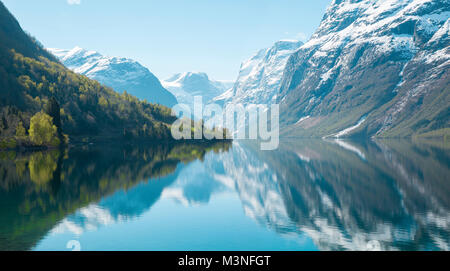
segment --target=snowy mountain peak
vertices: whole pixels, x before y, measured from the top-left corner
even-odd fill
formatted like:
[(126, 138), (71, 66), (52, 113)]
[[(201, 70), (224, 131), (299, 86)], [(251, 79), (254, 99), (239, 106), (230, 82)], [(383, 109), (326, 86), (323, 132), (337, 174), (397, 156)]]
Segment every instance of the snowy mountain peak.
[(99, 80), (103, 73), (111, 74), (111, 73), (115, 72), (118, 80), (124, 80), (126, 78), (130, 80), (144, 76), (151, 76), (149, 70), (134, 60), (126, 58), (104, 56), (95, 51), (90, 51), (79, 47), (68, 50), (62, 49), (55, 49), (51, 48), (47, 49), (56, 56), (69, 68), (76, 72), (93, 78)]
[(182, 73), (178, 73), (174, 75), (162, 82), (164, 86), (176, 96), (178, 101), (185, 104), (192, 104), (194, 96), (203, 96), (203, 103), (208, 103), (216, 96), (220, 95), (231, 87), (233, 83), (232, 82), (211, 80), (207, 74), (203, 72), (184, 72)]
[(77, 66), (77, 61), (79, 62), (87, 59), (92, 58), (98, 59), (102, 57), (98, 52), (94, 51), (89, 51), (77, 46), (72, 49), (62, 49), (52, 48), (46, 49), (55, 55), (57, 57), (63, 62), (69, 64), (73, 66)]
[(95, 51), (89, 51), (77, 46), (72, 49), (61, 49), (51, 48), (47, 50), (54, 54), (65, 66), (77, 73), (82, 74), (114, 89), (121, 92), (125, 91), (141, 99), (145, 99), (150, 102), (163, 104), (171, 107), (177, 103), (176, 98), (165, 89), (162, 86), (159, 80), (145, 67), (136, 61), (131, 59), (119, 57), (112, 57), (104, 56)]
[(207, 74), (203, 72), (186, 72), (182, 73), (178, 73), (174, 75), (168, 79), (165, 80), (165, 82), (171, 82), (179, 84), (188, 84), (195, 81), (205, 81), (205, 82), (209, 81), (209, 78)]

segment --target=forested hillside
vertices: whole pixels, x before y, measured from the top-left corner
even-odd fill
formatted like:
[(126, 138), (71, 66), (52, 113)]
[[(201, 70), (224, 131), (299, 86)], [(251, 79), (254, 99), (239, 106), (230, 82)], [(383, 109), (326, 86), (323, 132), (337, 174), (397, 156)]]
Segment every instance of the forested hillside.
[(71, 71), (65, 67), (41, 46), (39, 42), (24, 32), (17, 21), (0, 1), (0, 138), (4, 139), (23, 134), (22, 126), (27, 136), (30, 126), (30, 118), (48, 107), (49, 100), (54, 100), (60, 108), (58, 116), (60, 119), (62, 131), (70, 137), (83, 136), (130, 137), (144, 137), (158, 139), (165, 139), (170, 137), (169, 125), (174, 121), (169, 108), (144, 102), (126, 93), (119, 94), (95, 81)]

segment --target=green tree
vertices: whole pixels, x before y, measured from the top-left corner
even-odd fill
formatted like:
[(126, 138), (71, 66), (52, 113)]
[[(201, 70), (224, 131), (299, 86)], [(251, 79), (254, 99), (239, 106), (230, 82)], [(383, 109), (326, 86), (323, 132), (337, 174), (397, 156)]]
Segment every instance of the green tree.
[(47, 113), (39, 112), (32, 117), (30, 123), (29, 135), (32, 142), (39, 145), (45, 145), (56, 146), (60, 144), (60, 139), (58, 138), (57, 127), (53, 123), (53, 119)]
[(26, 137), (26, 130), (23, 125), (22, 121), (20, 121), (17, 126), (16, 129), (16, 137), (18, 138), (22, 138)]
[(106, 108), (108, 105), (108, 103), (106, 99), (102, 96), (102, 97), (99, 98), (99, 105), (104, 108)]

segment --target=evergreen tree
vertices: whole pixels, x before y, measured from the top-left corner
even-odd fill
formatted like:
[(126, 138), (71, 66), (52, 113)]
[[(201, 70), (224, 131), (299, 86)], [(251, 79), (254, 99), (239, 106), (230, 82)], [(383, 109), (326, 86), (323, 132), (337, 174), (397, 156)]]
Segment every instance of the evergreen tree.
[(53, 123), (57, 128), (58, 137), (61, 138), (62, 136), (61, 118), (60, 113), (60, 106), (57, 100), (53, 97), (51, 97), (48, 102), (45, 109), (45, 113), (50, 116), (53, 120)]
[(0, 124), (0, 125), (3, 130), (7, 130), (8, 128), (8, 123), (4, 115), (2, 116), (2, 120)]

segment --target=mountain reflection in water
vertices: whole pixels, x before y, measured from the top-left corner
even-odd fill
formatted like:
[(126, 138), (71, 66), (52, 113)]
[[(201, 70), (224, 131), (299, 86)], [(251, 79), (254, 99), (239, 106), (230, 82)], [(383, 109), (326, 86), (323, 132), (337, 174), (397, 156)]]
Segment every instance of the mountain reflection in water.
[[(58, 237), (68, 233), (78, 237), (88, 233), (99, 236), (115, 225), (123, 225), (119, 232), (123, 240), (140, 238), (152, 240), (153, 244), (133, 249), (202, 249), (333, 250), (449, 250), (450, 246), (450, 167), (449, 146), (442, 142), (414, 142), (403, 140), (383, 140), (356, 142), (336, 140), (290, 140), (281, 142), (279, 149), (274, 151), (260, 151), (258, 142), (238, 142), (196, 145), (128, 146), (76, 148), (64, 152), (54, 151), (29, 154), (0, 153), (0, 202), (0, 250), (52, 249)], [(136, 231), (136, 223), (159, 223), (165, 223), (178, 216), (181, 209), (187, 212), (203, 209), (204, 213), (194, 213), (197, 224), (191, 224), (186, 218), (177, 230), (190, 237), (185, 244), (172, 242), (174, 230), (171, 225), (148, 226), (141, 232)], [(216, 247), (200, 240), (209, 233), (217, 240)], [(224, 206), (215, 203), (223, 195), (233, 195), (224, 199)], [(261, 241), (249, 248), (251, 238)], [(160, 212), (160, 204), (165, 206), (164, 212)], [(169, 206), (167, 202), (177, 203)]]
[[(174, 181), (178, 164), (188, 163), (198, 159), (202, 159), (209, 150), (218, 153), (228, 150), (231, 146), (227, 141), (218, 143), (139, 145), (92, 146), (61, 151), (57, 150), (27, 154), (12, 152), (0, 152), (0, 218), (0, 250), (29, 250), (62, 220), (73, 213), (78, 226), (82, 227), (87, 218), (97, 218), (105, 225), (104, 211), (90, 205), (112, 195), (115, 199), (108, 212), (117, 217), (139, 215), (156, 201), (164, 188)], [(138, 200), (125, 202), (125, 205), (120, 202), (120, 195), (143, 182), (148, 182), (147, 190), (141, 193), (145, 199), (145, 203)], [(118, 208), (114, 208), (117, 203)]]

